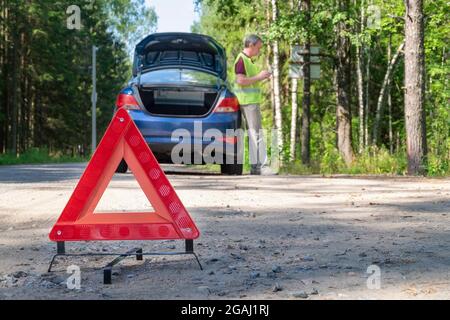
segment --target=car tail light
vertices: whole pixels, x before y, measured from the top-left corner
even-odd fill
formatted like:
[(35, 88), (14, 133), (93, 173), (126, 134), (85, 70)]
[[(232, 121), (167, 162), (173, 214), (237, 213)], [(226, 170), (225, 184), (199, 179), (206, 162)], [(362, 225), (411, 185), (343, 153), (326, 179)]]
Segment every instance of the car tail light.
[(223, 113), (238, 112), (239, 110), (239, 105), (238, 101), (236, 97), (225, 97), (227, 98), (223, 98), (213, 112), (218, 113)]
[(116, 110), (120, 109), (121, 108), (125, 108), (129, 110), (141, 110), (141, 109), (133, 94), (132, 90), (122, 90), (124, 91), (120, 92), (116, 100)]
[(218, 141), (220, 141), (230, 144), (237, 144), (238, 140), (238, 137), (234, 136), (228, 136), (224, 137), (220, 137), (219, 136)]

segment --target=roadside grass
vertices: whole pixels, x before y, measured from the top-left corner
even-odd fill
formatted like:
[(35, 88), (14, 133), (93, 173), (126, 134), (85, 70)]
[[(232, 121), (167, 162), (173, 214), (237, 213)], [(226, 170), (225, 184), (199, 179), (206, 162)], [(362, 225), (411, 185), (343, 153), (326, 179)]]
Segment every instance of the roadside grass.
[[(360, 154), (355, 155), (355, 158), (352, 164), (346, 165), (342, 158), (337, 151), (324, 152), (320, 159), (312, 159), (310, 167), (303, 165), (299, 159), (293, 162), (287, 163), (281, 168), (280, 173), (285, 174), (299, 175), (316, 174), (328, 175), (335, 174), (374, 175), (406, 175), (407, 171), (407, 161), (405, 152), (400, 152), (392, 154), (384, 148), (377, 149), (374, 148), (366, 150)], [(450, 168), (448, 159), (439, 159), (439, 161), (430, 155), (428, 159), (428, 177), (446, 177), (450, 176)]]
[[(320, 158), (312, 159), (310, 166), (303, 165), (299, 159), (292, 162), (286, 162), (280, 169), (280, 174), (299, 175), (321, 174), (322, 175), (340, 174), (369, 175), (406, 175), (407, 163), (405, 152), (401, 152), (390, 154), (389, 151), (383, 148), (377, 149), (366, 149), (363, 153), (356, 155), (352, 164), (347, 166), (338, 153), (332, 149), (323, 152)], [(66, 155), (61, 152), (51, 153), (45, 148), (32, 148), (17, 156), (10, 153), (0, 154), (0, 165), (31, 164), (81, 162), (89, 161), (90, 157), (85, 157)], [(428, 177), (450, 177), (450, 160), (438, 158), (429, 154), (428, 163)], [(189, 165), (187, 166), (197, 167), (203, 171), (214, 173), (220, 172), (220, 166), (213, 164), (207, 164), (205, 165)], [(248, 151), (248, 142), (245, 143), (244, 164), (244, 174), (248, 174), (250, 170)]]
[(79, 162), (84, 162), (89, 160), (89, 158), (77, 156), (65, 155), (60, 152), (53, 153), (49, 153), (46, 148), (32, 148), (19, 155), (17, 155), (10, 153), (0, 154), (0, 165), (32, 164), (58, 163)]

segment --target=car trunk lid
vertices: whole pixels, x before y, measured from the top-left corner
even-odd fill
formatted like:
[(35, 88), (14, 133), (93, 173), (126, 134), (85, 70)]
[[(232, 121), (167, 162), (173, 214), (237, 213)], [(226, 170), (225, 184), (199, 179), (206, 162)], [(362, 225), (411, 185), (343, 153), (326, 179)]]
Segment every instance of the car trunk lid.
[(136, 47), (133, 68), (133, 75), (136, 76), (140, 73), (163, 68), (181, 67), (195, 69), (216, 75), (225, 81), (227, 76), (226, 67), (226, 53), (222, 46), (217, 43), (213, 38), (205, 35), (190, 33), (155, 33), (142, 40)]

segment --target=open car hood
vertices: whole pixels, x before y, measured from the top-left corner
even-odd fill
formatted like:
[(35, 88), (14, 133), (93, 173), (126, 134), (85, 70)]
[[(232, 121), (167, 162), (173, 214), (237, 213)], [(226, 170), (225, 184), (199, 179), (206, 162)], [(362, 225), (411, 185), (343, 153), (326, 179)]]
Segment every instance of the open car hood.
[(225, 49), (212, 38), (205, 35), (190, 33), (155, 33), (148, 36), (136, 45), (133, 67), (133, 75), (136, 76), (140, 71), (142, 72), (164, 68), (185, 67), (205, 71), (216, 75), (225, 81), (227, 76), (226, 59)]

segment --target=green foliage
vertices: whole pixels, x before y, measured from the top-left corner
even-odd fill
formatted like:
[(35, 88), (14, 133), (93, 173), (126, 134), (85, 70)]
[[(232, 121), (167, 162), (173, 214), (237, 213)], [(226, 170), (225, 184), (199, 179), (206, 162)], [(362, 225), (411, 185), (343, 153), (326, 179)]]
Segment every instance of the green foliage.
[[(144, 0), (113, 0), (81, 1), (77, 3), (68, 0), (56, 1), (49, 0), (33, 1), (0, 1), (0, 13), (9, 10), (8, 18), (0, 23), (0, 61), (2, 61), (0, 76), (0, 153), (7, 151), (20, 154), (24, 153), (30, 148), (47, 146), (51, 153), (80, 145), (84, 151), (89, 149), (91, 130), (90, 119), (92, 84), (91, 76), (92, 46), (98, 46), (97, 59), (97, 119), (98, 137), (103, 133), (112, 116), (114, 103), (118, 92), (131, 76), (130, 50), (138, 40), (154, 30), (156, 23), (156, 14), (145, 6)], [(81, 30), (70, 30), (66, 27), (68, 15), (65, 10), (72, 4), (77, 4), (81, 11)], [(4, 43), (4, 39), (9, 39), (9, 44)]]
[[(391, 86), (393, 140), (389, 141), (388, 126), (389, 120), (387, 110), (382, 114), (379, 146), (368, 146), (361, 154), (357, 154), (352, 165), (345, 165), (336, 149), (336, 96), (333, 83), (336, 36), (336, 24), (342, 23), (347, 27), (340, 31), (349, 38), (351, 43), (351, 60), (355, 58), (357, 46), (363, 47), (363, 64), (367, 63), (370, 55), (369, 80), (365, 76), (364, 81), (369, 81), (368, 101), (369, 107), (369, 134), (371, 138), (376, 105), (388, 62), (387, 53), (390, 40), (393, 54), (404, 38), (404, 2), (400, 0), (383, 1), (379, 0), (350, 1), (348, 10), (343, 11), (335, 0), (311, 1), (311, 21), (307, 21), (305, 14), (296, 7), (300, 1), (278, 1), (278, 20), (269, 24), (266, 18), (271, 15), (270, 1), (259, 0), (250, 2), (242, 0), (197, 0), (201, 13), (201, 20), (195, 27), (196, 31), (211, 35), (226, 47), (230, 65), (241, 46), (243, 36), (250, 31), (256, 30), (267, 42), (278, 41), (280, 49), (283, 127), (284, 140), (289, 143), (291, 106), (290, 95), (290, 80), (287, 76), (291, 45), (304, 43), (308, 32), (314, 45), (319, 45), (324, 55), (321, 59), (322, 78), (313, 81), (311, 91), (311, 166), (300, 165), (300, 146), (297, 142), (295, 161), (286, 164), (282, 171), (301, 174), (314, 173), (330, 174), (337, 173), (404, 174), (406, 166), (404, 115), (404, 67), (401, 59), (394, 71)], [(428, 147), (428, 174), (440, 176), (450, 175), (450, 121), (448, 103), (450, 96), (448, 81), (450, 70), (448, 59), (449, 25), (447, 20), (450, 12), (448, 0), (425, 1), (424, 11), (426, 25), (425, 38), (427, 90), (426, 95), (426, 104)], [(355, 151), (359, 124), (355, 60), (354, 59), (351, 79), (352, 131)], [(270, 92), (267, 87), (263, 109), (263, 124), (265, 128), (273, 128), (273, 113), (270, 101)], [(287, 160), (289, 145), (285, 143), (282, 156)], [(373, 21), (375, 11), (379, 9), (380, 21)], [(268, 52), (264, 52), (259, 62), (262, 66)], [(298, 100), (301, 110), (301, 84), (300, 80)], [(365, 11), (365, 20), (361, 21), (361, 8)], [(388, 151), (390, 142), (393, 147), (393, 154)], [(229, 75), (234, 73), (229, 67)]]
[(434, 1), (425, 2), (426, 24), (427, 31), (425, 37), (425, 48), (427, 67), (427, 79), (426, 106), (429, 151), (428, 158), (428, 174), (441, 176), (450, 175), (450, 111), (449, 107), (450, 95), (450, 89), (448, 85), (450, 70), (450, 64), (448, 60), (448, 44), (450, 40), (450, 27), (448, 23), (448, 17), (450, 13), (450, 7), (447, 1), (438, 0)]
[(406, 171), (406, 160), (405, 153), (401, 152), (396, 154), (390, 154), (388, 150), (384, 149), (368, 149), (358, 156), (352, 164), (347, 166), (335, 148), (327, 148), (319, 159), (313, 159), (311, 166), (302, 165), (300, 161), (296, 161), (283, 168), (282, 172), (293, 174), (321, 174), (325, 175), (336, 174), (379, 174), (400, 175), (404, 175)]
[(10, 153), (0, 154), (0, 165), (30, 164), (54, 163), (77, 162), (83, 162), (88, 160), (87, 158), (83, 157), (64, 154), (60, 152), (50, 154), (46, 148), (31, 148), (26, 151), (18, 156)]
[(396, 154), (390, 154), (389, 151), (384, 148), (379, 149), (375, 147), (364, 150), (365, 151), (357, 157), (352, 165), (344, 171), (351, 174), (393, 174), (402, 175), (406, 173), (407, 162), (404, 150)]
[(135, 45), (146, 36), (156, 31), (157, 17), (154, 8), (148, 9), (145, 5), (145, 0), (116, 0), (114, 1), (107, 1), (106, 4), (108, 12), (108, 21), (109, 27), (117, 37), (117, 38), (126, 43), (127, 52), (131, 55)]

